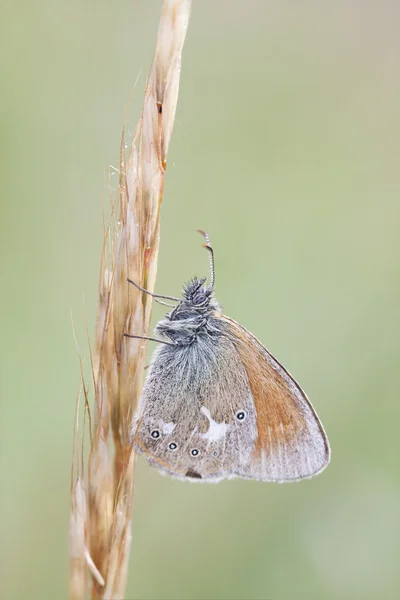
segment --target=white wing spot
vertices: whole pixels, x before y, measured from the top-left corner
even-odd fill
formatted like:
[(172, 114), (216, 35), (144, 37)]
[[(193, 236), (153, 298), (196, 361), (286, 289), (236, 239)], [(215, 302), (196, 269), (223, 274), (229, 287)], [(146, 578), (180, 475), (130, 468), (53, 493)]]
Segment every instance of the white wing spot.
[(168, 435), (172, 433), (176, 426), (177, 425), (173, 422), (166, 423), (162, 422), (161, 428), (164, 435)]
[(209, 409), (203, 406), (200, 411), (205, 415), (209, 422), (209, 428), (207, 432), (200, 435), (209, 442), (214, 442), (219, 440), (225, 437), (230, 425), (223, 422), (222, 423), (218, 423), (212, 419)]

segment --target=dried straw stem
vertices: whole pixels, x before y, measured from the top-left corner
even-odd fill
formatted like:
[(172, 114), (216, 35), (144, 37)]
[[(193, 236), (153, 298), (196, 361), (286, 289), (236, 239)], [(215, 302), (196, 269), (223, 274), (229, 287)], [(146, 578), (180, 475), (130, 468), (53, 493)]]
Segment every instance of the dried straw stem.
[[(70, 554), (70, 600), (84, 600), (90, 572), (92, 583), (92, 599), (115, 599), (124, 597), (131, 540), (131, 521), (135, 457), (129, 439), (130, 426), (136, 409), (142, 385), (145, 351), (145, 341), (124, 338), (124, 332), (148, 335), (152, 305), (151, 298), (126, 282), (128, 277), (150, 291), (154, 291), (159, 247), (160, 214), (168, 149), (174, 122), (178, 94), (182, 49), (189, 20), (190, 0), (164, 0), (155, 52), (146, 87), (143, 110), (127, 161), (123, 135), (121, 140), (119, 185), (112, 226), (106, 228), (100, 275), (99, 304), (92, 368), (95, 401), (92, 421), (89, 425), (90, 445), (87, 473), (85, 478), (83, 449), (77, 450), (77, 420), (75, 431), (74, 453), (81, 457), (74, 461), (71, 483)], [(83, 382), (86, 413), (90, 415), (87, 389)]]

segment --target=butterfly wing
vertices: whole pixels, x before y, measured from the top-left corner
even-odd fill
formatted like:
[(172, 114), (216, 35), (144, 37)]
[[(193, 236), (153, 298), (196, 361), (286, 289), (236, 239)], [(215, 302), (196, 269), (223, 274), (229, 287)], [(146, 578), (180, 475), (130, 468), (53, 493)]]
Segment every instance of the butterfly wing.
[(222, 335), (199, 337), (195, 344), (183, 347), (159, 346), (154, 353), (132, 430), (132, 437), (135, 448), (163, 473), (182, 479), (209, 481), (218, 481), (225, 478), (240, 477), (269, 481), (295, 481), (319, 473), (328, 464), (330, 455), (329, 444), (323, 428), (307, 397), (292, 377), (252, 334), (228, 317), (218, 316), (222, 329)]
[(257, 434), (250, 462), (236, 472), (239, 476), (271, 481), (294, 481), (309, 477), (319, 473), (326, 467), (330, 459), (330, 446), (321, 422), (306, 395), (298, 384), (287, 371), (250, 332), (228, 317), (223, 316), (237, 352), (246, 371), (256, 414), (256, 422)]
[(166, 474), (183, 479), (214, 481), (237, 476), (237, 470), (246, 470), (251, 458), (257, 435), (255, 410), (245, 368), (228, 335), (205, 339), (199, 338), (195, 345), (177, 348), (163, 346), (156, 349), (150, 366), (132, 431), (133, 442), (136, 449), (145, 455), (149, 462)]

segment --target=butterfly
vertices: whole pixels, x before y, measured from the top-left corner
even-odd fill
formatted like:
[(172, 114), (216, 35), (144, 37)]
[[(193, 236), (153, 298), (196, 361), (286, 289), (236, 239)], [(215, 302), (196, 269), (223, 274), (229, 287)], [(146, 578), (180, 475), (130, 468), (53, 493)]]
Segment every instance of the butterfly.
[(127, 334), (127, 337), (148, 339), (159, 342), (151, 359), (131, 433), (133, 447), (162, 473), (187, 481), (216, 482), (237, 477), (263, 481), (282, 482), (297, 481), (320, 473), (330, 461), (330, 446), (322, 424), (303, 390), (289, 373), (255, 336), (234, 320), (224, 315), (214, 295), (215, 276), (214, 253), (207, 234), (199, 229), (206, 241), (204, 247), (210, 252), (210, 284), (206, 286), (206, 278), (194, 278), (184, 286), (181, 298), (152, 294), (131, 280), (127, 280), (162, 304), (164, 299), (176, 302), (155, 328), (156, 338)]

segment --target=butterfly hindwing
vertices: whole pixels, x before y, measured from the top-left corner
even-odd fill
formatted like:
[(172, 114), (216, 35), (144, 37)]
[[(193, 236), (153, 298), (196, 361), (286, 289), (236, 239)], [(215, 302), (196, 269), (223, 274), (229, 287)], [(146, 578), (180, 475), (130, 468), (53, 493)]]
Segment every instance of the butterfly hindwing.
[(167, 474), (184, 479), (215, 481), (235, 476), (237, 468), (244, 467), (249, 463), (257, 435), (255, 410), (246, 372), (232, 341), (227, 336), (217, 336), (210, 342), (204, 343), (200, 338), (196, 344), (179, 348), (159, 347), (155, 352), (148, 374), (133, 429), (133, 441), (136, 448), (145, 455), (152, 464)]

